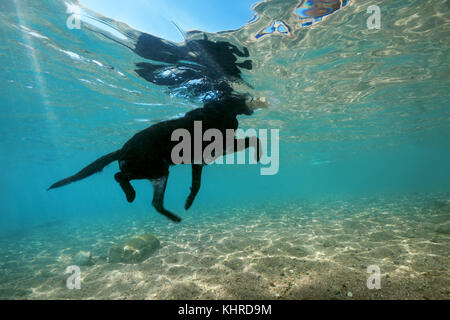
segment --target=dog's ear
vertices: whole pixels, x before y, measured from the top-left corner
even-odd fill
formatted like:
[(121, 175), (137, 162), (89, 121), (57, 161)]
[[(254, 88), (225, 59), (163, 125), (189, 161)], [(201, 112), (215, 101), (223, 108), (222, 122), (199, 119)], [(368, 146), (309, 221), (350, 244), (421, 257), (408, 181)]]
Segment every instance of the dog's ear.
[(253, 97), (249, 94), (248, 93), (243, 96), (243, 102), (245, 106), (245, 111), (247, 112), (243, 113), (247, 115), (252, 115), (254, 112), (254, 108), (252, 108), (251, 103), (254, 100)]

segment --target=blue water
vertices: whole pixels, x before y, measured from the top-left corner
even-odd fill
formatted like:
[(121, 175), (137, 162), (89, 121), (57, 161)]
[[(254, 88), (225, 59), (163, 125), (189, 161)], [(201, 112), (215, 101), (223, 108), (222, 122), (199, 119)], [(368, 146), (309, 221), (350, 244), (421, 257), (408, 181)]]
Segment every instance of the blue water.
[[(4, 250), (14, 251), (14, 241), (26, 248), (31, 242), (42, 241), (27, 256), (42, 252), (50, 241), (59, 244), (49, 259), (56, 262), (60, 249), (72, 242), (59, 233), (52, 239), (52, 229), (44, 229), (45, 240), (39, 239), (40, 226), (57, 221), (66, 232), (82, 233), (85, 247), (89, 249), (94, 240), (87, 238), (86, 226), (95, 227), (101, 235), (108, 224), (116, 235), (127, 233), (139, 221), (152, 224), (151, 231), (170, 245), (170, 232), (189, 235), (201, 225), (207, 226), (211, 218), (227, 217), (231, 231), (238, 220), (243, 227), (264, 213), (276, 221), (288, 212), (299, 219), (314, 213), (310, 210), (330, 214), (343, 200), (355, 214), (376, 206), (370, 199), (384, 199), (383, 208), (398, 205), (397, 211), (406, 222), (414, 207), (424, 211), (439, 208), (438, 220), (431, 222), (431, 231), (440, 224), (448, 225), (450, 180), (449, 1), (427, 1), (409, 0), (380, 2), (382, 26), (380, 30), (368, 30), (366, 25), (368, 1), (352, 1), (332, 14), (308, 19), (295, 1), (270, 1), (254, 6), (250, 17), (236, 30), (208, 34), (209, 40), (230, 42), (248, 48), (253, 64), (253, 70), (242, 70), (242, 78), (253, 87), (238, 88), (268, 100), (269, 108), (258, 110), (251, 116), (239, 116), (240, 128), (279, 129), (279, 173), (271, 176), (260, 175), (261, 165), (211, 165), (204, 170), (202, 187), (192, 208), (187, 213), (183, 208), (191, 180), (189, 166), (178, 166), (171, 169), (164, 205), (185, 220), (176, 226), (151, 208), (152, 187), (148, 181), (135, 181), (136, 202), (129, 204), (112, 176), (119, 168), (115, 162), (98, 174), (61, 189), (45, 191), (54, 182), (73, 174), (97, 158), (117, 149), (135, 133), (157, 122), (175, 117), (202, 105), (199, 97), (190, 96), (188, 91), (151, 84), (135, 74), (135, 63), (146, 61), (122, 44), (129, 41), (117, 36), (140, 32), (113, 20), (108, 24), (116, 29), (112, 35), (101, 20), (93, 26), (86, 17), (80, 30), (66, 28), (66, 4), (62, 1), (5, 0), (0, 3), (0, 102), (2, 113), (0, 129), (1, 202), (0, 233), (2, 239), (18, 235)], [(448, 287), (430, 286), (430, 291), (437, 291), (435, 298), (448, 298)], [(24, 298), (54, 298), (62, 295), (32, 296), (23, 280)], [(246, 297), (207, 293), (193, 298)], [(438, 242), (445, 248), (449, 244), (448, 227)], [(83, 297), (117, 298), (119, 296), (86, 293)], [(443, 252), (444, 271), (439, 276), (447, 277), (449, 264)], [(20, 294), (6, 292), (0, 298), (18, 298)], [(137, 296), (128, 298), (174, 298), (170, 296)], [(3, 261), (3, 276), (8, 279), (8, 272), (7, 261)], [(46, 269), (51, 263), (43, 262), (32, 270)], [(187, 32), (186, 37), (202, 38), (201, 33)], [(285, 297), (290, 298), (309, 297), (305, 294)], [(337, 212), (331, 219), (342, 222)], [(101, 256), (107, 249), (106, 245), (98, 250)], [(400, 297), (408, 297), (405, 290), (399, 293)], [(430, 208), (430, 202), (442, 204)], [(227, 223), (219, 227), (225, 232)], [(27, 239), (31, 231), (38, 233)], [(282, 26), (274, 30), (274, 23)]]

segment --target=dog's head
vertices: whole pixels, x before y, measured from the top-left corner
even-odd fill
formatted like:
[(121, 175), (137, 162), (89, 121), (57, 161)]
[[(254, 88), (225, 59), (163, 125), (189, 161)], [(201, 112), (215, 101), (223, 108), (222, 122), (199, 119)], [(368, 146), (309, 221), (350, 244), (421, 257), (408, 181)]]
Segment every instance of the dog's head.
[(226, 106), (227, 110), (232, 113), (236, 115), (244, 114), (245, 115), (252, 115), (253, 113), (253, 109), (251, 109), (248, 103), (252, 100), (251, 99), (250, 95), (232, 95), (225, 97), (223, 100), (224, 106)]
[(248, 103), (252, 100), (248, 94), (243, 95), (239, 94), (232, 93), (234, 94), (224, 95), (219, 99), (211, 101), (206, 102), (204, 105), (205, 108), (213, 108), (222, 112), (230, 114), (235, 116), (240, 114), (249, 115), (253, 114), (253, 110)]

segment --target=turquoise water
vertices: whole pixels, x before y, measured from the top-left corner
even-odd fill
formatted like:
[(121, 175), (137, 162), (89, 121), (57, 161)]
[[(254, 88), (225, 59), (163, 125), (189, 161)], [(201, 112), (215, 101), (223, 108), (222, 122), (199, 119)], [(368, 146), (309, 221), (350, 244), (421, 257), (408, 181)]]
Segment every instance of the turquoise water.
[[(172, 167), (164, 205), (185, 219), (176, 226), (151, 208), (152, 187), (148, 181), (133, 181), (137, 193), (136, 202), (129, 204), (112, 176), (119, 169), (116, 162), (105, 168), (102, 173), (50, 193), (45, 190), (55, 181), (73, 174), (97, 158), (121, 147), (134, 133), (160, 121), (170, 119), (202, 105), (198, 97), (189, 95), (189, 90), (154, 85), (135, 74), (135, 63), (146, 61), (125, 46), (140, 31), (88, 11), (84, 12), (100, 21), (94, 26), (82, 21), (81, 30), (66, 28), (66, 4), (62, 1), (1, 1), (0, 6), (0, 98), (2, 113), (0, 130), (1, 166), (0, 265), (0, 298), (320, 298), (348, 298), (346, 289), (354, 285), (361, 298), (448, 298), (449, 193), (450, 189), (449, 1), (353, 1), (324, 18), (306, 19), (297, 1), (269, 1), (255, 6), (253, 19), (238, 30), (207, 34), (211, 41), (228, 41), (239, 47), (247, 46), (254, 69), (242, 71), (242, 78), (252, 87), (241, 85), (237, 89), (267, 100), (269, 107), (239, 118), (240, 128), (280, 129), (278, 174), (270, 176), (260, 176), (261, 165), (211, 165), (204, 170), (202, 187), (192, 208), (187, 213), (183, 208), (191, 181), (189, 166)], [(136, 266), (104, 262), (109, 247), (116, 242), (141, 233), (153, 233), (162, 240), (158, 254)], [(97, 262), (81, 271), (88, 273), (81, 291), (66, 290), (63, 281), (65, 268), (79, 250), (91, 251)], [(365, 267), (376, 263), (384, 265), (393, 282), (382, 294), (365, 289)], [(368, 7), (374, 3), (381, 7), (381, 30), (367, 30)], [(295, 259), (296, 263), (329, 263), (324, 267), (294, 268), (291, 277), (286, 259)], [(228, 281), (254, 281), (255, 287), (239, 293)], [(259, 278), (276, 271), (284, 276), (266, 283)], [(353, 250), (365, 262), (348, 262), (348, 250)], [(353, 267), (361, 273), (360, 285), (351, 278)], [(115, 290), (91, 289), (107, 281)], [(332, 246), (324, 246), (326, 239), (341, 233)], [(113, 35), (99, 28), (107, 22), (115, 30)], [(185, 37), (203, 39), (202, 32), (188, 32)], [(301, 289), (304, 282), (317, 284), (316, 289)], [(385, 237), (369, 239), (372, 233), (386, 232)], [(133, 280), (117, 280), (118, 271)], [(330, 277), (330, 270), (346, 275)], [(389, 246), (389, 253), (376, 251)], [(282, 26), (272, 33), (274, 23)]]

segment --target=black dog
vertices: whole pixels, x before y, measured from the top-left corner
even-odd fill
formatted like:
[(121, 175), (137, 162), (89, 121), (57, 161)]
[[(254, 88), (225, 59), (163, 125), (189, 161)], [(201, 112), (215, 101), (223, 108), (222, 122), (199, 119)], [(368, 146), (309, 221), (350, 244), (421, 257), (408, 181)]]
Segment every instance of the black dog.
[[(194, 137), (194, 121), (201, 121), (203, 130), (218, 129), (226, 138), (226, 129), (237, 130), (238, 124), (236, 116), (240, 114), (250, 115), (254, 112), (247, 104), (245, 97), (232, 95), (215, 101), (205, 103), (204, 107), (190, 111), (181, 118), (161, 122), (137, 133), (118, 150), (104, 156), (89, 165), (76, 174), (53, 184), (48, 190), (66, 185), (85, 178), (100, 171), (107, 165), (116, 160), (119, 161), (120, 172), (115, 174), (115, 180), (119, 183), (125, 194), (128, 201), (133, 202), (136, 194), (129, 181), (136, 179), (151, 179), (154, 189), (154, 194), (152, 204), (158, 212), (166, 216), (173, 221), (180, 222), (180, 218), (164, 208), (163, 203), (164, 195), (169, 172), (169, 166), (174, 165), (171, 157), (172, 149), (178, 142), (171, 140), (172, 132), (177, 129), (186, 129)], [(202, 168), (205, 163), (195, 164), (193, 155), (191, 160), (192, 168), (192, 184), (189, 195), (185, 204), (185, 209), (188, 210), (192, 204), (200, 188)], [(259, 161), (262, 151), (259, 139), (255, 137), (240, 139), (234, 138), (234, 147), (233, 152), (240, 151), (251, 146), (255, 147), (257, 161)], [(224, 147), (223, 154), (231, 152)], [(207, 145), (202, 141), (202, 150)], [(222, 146), (227, 145), (224, 140)], [(189, 154), (194, 155), (194, 151)], [(218, 154), (216, 158), (222, 155)]]

